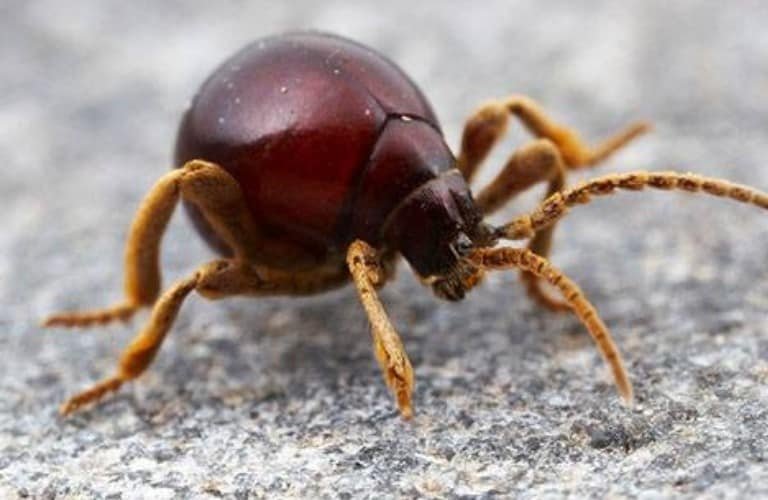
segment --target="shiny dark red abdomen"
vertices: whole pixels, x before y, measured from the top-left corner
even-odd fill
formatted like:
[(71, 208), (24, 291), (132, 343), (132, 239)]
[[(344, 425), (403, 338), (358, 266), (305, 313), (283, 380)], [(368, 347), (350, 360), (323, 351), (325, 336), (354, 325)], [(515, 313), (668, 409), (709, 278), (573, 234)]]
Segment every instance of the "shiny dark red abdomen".
[[(181, 122), (176, 149), (176, 167), (196, 158), (218, 163), (238, 180), (256, 223), (275, 245), (270, 264), (295, 267), (300, 259), (292, 254), (309, 256), (309, 265), (321, 263), (343, 253), (345, 244), (358, 237), (376, 244), (381, 238), (381, 227), (387, 215), (404, 197), (442, 170), (451, 167), (454, 159), (444, 143), (434, 112), (418, 89), (399, 68), (376, 52), (344, 38), (316, 33), (299, 33), (268, 38), (251, 44), (220, 66), (204, 83)], [(222, 250), (222, 244), (193, 208), (193, 219), (212, 245)]]

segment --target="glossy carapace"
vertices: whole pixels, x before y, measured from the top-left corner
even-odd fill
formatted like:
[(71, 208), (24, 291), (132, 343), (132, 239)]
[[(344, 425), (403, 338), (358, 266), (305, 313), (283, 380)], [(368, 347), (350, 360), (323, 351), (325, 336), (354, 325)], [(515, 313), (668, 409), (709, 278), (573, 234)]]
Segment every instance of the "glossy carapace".
[[(354, 42), (335, 36), (316, 33), (295, 33), (254, 42), (223, 63), (202, 86), (182, 120), (177, 140), (176, 163), (179, 167), (194, 159), (204, 159), (222, 166), (240, 183), (246, 203), (262, 233), (270, 235), (259, 257), (268, 265), (288, 269), (310, 268), (334, 260), (342, 263), (348, 244), (357, 239), (402, 252), (421, 275), (432, 275), (456, 261), (450, 252), (440, 255), (447, 240), (471, 237), (481, 217), (471, 204), (469, 190), (460, 174), (436, 181), (438, 175), (456, 167), (455, 159), (444, 141), (435, 113), (418, 88), (398, 67), (376, 52)], [(228, 255), (225, 243), (214, 233), (194, 205), (186, 204), (195, 223), (214, 248)]]

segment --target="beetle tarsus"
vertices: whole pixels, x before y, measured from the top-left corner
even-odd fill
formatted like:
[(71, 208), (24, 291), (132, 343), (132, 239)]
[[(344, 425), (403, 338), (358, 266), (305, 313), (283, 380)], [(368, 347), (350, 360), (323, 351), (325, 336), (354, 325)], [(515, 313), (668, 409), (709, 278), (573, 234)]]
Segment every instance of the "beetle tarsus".
[(128, 321), (141, 307), (127, 303), (121, 303), (112, 307), (98, 310), (77, 312), (79, 311), (58, 313), (50, 316), (41, 322), (41, 326), (46, 327), (81, 328), (104, 325), (114, 321)]
[(121, 387), (124, 381), (122, 377), (118, 376), (114, 376), (99, 383), (91, 388), (72, 397), (59, 407), (59, 413), (63, 416), (68, 416), (86, 405), (97, 402), (110, 393), (115, 392)]

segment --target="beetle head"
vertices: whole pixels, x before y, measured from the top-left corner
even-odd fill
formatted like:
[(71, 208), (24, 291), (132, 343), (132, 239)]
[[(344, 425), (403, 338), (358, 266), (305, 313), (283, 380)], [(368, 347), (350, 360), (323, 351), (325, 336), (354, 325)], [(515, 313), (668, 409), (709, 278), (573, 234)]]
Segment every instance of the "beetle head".
[(460, 172), (454, 169), (446, 172), (421, 186), (402, 203), (390, 222), (387, 233), (390, 244), (402, 253), (424, 283), (431, 285), (437, 296), (449, 300), (460, 300), (479, 280), (482, 272), (465, 257), (475, 248), (494, 245), (493, 229), (482, 221), (482, 215), (475, 204), (468, 186)]

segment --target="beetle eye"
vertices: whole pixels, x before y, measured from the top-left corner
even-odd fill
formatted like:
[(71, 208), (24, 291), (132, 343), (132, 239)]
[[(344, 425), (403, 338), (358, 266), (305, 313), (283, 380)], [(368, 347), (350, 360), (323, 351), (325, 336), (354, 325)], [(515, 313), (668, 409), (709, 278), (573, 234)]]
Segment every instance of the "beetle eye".
[(466, 234), (460, 233), (457, 238), (453, 245), (457, 253), (462, 256), (470, 252), (474, 247), (473, 243)]

